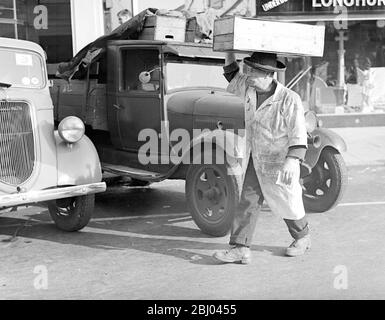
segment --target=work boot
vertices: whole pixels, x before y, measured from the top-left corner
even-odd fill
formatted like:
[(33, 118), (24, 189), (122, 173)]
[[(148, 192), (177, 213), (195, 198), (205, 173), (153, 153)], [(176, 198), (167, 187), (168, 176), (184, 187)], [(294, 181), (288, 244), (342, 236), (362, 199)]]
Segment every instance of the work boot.
[(290, 257), (295, 257), (303, 255), (307, 250), (311, 248), (311, 242), (310, 235), (308, 235), (298, 240), (294, 241), (286, 251), (286, 255)]
[(222, 262), (227, 263), (234, 263), (249, 264), (251, 261), (251, 255), (250, 248), (242, 246), (236, 246), (226, 251), (219, 251), (215, 253), (214, 253), (213, 257)]

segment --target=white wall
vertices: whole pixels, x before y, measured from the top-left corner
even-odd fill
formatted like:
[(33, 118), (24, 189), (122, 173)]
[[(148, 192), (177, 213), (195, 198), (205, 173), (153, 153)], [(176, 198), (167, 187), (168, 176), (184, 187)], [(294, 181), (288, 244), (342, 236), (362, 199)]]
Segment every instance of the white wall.
[(156, 0), (133, 0), (134, 4), (134, 8), (135, 14), (137, 14), (142, 11), (146, 9), (151, 7), (159, 9), (174, 9), (185, 4), (185, 0), (160, 0), (162, 1)]
[(103, 0), (71, 0), (71, 14), (72, 24), (73, 46), (74, 56), (84, 47), (88, 44), (104, 34), (104, 19)]

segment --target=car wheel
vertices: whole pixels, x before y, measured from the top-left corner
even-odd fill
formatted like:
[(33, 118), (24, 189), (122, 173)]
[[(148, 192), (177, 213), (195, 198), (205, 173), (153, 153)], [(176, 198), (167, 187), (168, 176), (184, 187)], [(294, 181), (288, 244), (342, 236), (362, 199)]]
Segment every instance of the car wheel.
[(236, 207), (239, 202), (239, 197), (241, 180), (241, 176), (228, 174), (229, 165), (191, 165), (187, 173), (186, 182), (186, 195), (189, 207), (193, 220), (202, 231), (207, 234), (212, 236), (219, 237), (225, 236), (230, 231), (234, 217)]
[(335, 207), (342, 198), (348, 181), (348, 175), (346, 165), (341, 154), (332, 148), (327, 148), (322, 151), (319, 161), (313, 169), (311, 174), (302, 178), (303, 194), (303, 199), (306, 212), (325, 212)]
[(73, 232), (78, 231), (84, 228), (89, 222), (92, 216), (94, 210), (95, 194), (83, 196), (56, 200), (49, 203), (48, 207), (50, 215), (52, 219), (55, 223), (57, 227), (61, 230), (69, 232)]

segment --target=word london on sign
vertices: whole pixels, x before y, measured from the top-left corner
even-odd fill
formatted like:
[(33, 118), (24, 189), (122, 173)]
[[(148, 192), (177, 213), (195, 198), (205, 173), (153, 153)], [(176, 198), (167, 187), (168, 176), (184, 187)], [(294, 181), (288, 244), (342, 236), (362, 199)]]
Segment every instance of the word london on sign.
[(353, 7), (364, 7), (368, 6), (372, 7), (377, 6), (385, 6), (385, 0), (312, 0), (312, 5), (314, 8), (327, 7), (336, 7), (340, 6)]

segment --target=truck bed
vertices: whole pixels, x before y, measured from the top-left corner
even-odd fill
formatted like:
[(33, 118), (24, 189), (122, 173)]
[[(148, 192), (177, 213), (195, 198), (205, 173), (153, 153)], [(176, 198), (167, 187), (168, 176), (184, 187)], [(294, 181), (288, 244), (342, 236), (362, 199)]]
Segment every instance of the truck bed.
[(50, 88), (52, 100), (54, 105), (54, 109), (55, 121), (59, 122), (68, 116), (76, 116), (83, 120), (86, 125), (90, 126), (95, 130), (99, 130), (108, 131), (107, 111), (106, 90), (106, 84), (98, 84), (96, 79), (91, 79), (88, 91), (88, 99), (87, 96), (87, 82), (80, 80), (71, 80), (70, 84), (67, 81), (59, 79), (53, 79), (53, 88)]

